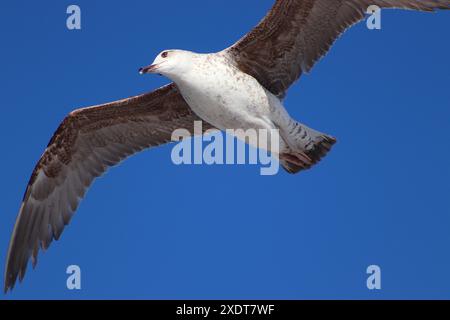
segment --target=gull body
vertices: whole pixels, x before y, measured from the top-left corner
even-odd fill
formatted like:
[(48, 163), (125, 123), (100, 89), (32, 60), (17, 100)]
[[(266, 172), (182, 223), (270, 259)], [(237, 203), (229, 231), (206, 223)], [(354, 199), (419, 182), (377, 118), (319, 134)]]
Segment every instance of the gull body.
[(280, 118), (280, 112), (286, 113), (276, 97), (269, 93), (251, 76), (242, 72), (228, 62), (226, 58), (219, 54), (199, 54), (176, 51), (170, 53), (168, 59), (173, 55), (181, 55), (185, 57), (193, 57), (189, 70), (180, 74), (171, 74), (167, 76), (176, 83), (183, 97), (191, 108), (198, 116), (221, 130), (232, 129), (271, 129), (276, 128), (272, 119)]
[[(320, 144), (324, 139), (334, 144), (334, 138), (325, 135), (309, 128), (292, 119), (280, 99), (265, 88), (252, 76), (242, 71), (233, 64), (224, 52), (201, 54), (183, 50), (166, 50), (159, 54), (151, 65), (141, 69), (141, 73), (158, 73), (171, 79), (177, 86), (184, 99), (197, 116), (221, 130), (239, 130), (259, 129), (267, 130), (268, 138), (274, 130), (279, 130), (279, 147), (270, 151), (278, 153), (285, 157), (289, 154), (297, 155), (299, 164), (307, 166), (304, 162), (314, 162), (321, 159), (312, 159), (305, 151), (310, 151), (317, 147), (321, 148)], [(268, 141), (258, 141), (255, 147), (264, 147)], [(236, 137), (245, 140), (245, 135), (241, 136)]]

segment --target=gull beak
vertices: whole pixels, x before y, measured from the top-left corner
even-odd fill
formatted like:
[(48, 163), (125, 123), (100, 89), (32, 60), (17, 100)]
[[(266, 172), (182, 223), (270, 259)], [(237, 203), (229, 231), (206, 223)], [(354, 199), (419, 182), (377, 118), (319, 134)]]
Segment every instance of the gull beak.
[(139, 69), (139, 74), (143, 75), (144, 74), (151, 73), (155, 73), (158, 67), (158, 65), (154, 64), (153, 65), (147, 66)]

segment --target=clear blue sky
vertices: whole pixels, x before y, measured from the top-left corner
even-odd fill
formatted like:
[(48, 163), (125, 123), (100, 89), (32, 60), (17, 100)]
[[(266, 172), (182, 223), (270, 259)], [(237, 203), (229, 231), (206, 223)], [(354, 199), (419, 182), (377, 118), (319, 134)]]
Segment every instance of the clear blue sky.
[[(174, 166), (170, 160), (171, 145), (151, 150), (131, 158), (96, 181), (60, 240), (42, 255), (35, 271), (28, 271), (25, 281), (4, 298), (190, 298), (287, 298), (450, 298), (450, 98), (449, 94), (450, 72), (449, 12), (430, 14), (401, 11), (384, 11), (382, 31), (368, 31), (363, 23), (348, 31), (311, 73), (290, 89), (286, 104), (293, 117), (316, 129), (335, 135), (339, 141), (328, 157), (313, 170), (293, 176), (283, 172), (273, 177), (261, 177), (257, 166)], [(272, 0), (125, 1), (75, 1), (82, 9), (82, 31), (68, 31), (65, 24), (68, 1), (18, 1), (0, 1), (0, 62), (2, 167), (0, 231), (0, 268), (2, 275), (9, 238), (29, 175), (55, 129), (66, 114), (75, 108), (111, 101), (152, 90), (169, 81), (157, 76), (139, 76), (136, 69), (151, 62), (156, 54), (165, 48), (179, 48), (202, 52), (218, 51), (231, 44), (256, 24), (272, 4)], [(375, 292), (366, 289), (366, 268), (373, 263), (382, 268), (382, 290)], [(66, 266), (78, 264), (82, 270), (82, 291), (66, 290)]]

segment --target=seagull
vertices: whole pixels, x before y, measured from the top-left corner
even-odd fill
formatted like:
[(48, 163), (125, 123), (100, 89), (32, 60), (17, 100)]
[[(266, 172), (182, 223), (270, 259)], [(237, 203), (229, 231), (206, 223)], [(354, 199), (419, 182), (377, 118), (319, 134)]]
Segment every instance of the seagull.
[(141, 74), (156, 73), (167, 77), (173, 82), (152, 92), (105, 104), (75, 110), (64, 119), (54, 134), (31, 175), (13, 231), (7, 256), (4, 291), (12, 290), (17, 280), (23, 281), (29, 259), (36, 267), (39, 250), (47, 250), (53, 240), (58, 240), (93, 180), (101, 175), (110, 167), (118, 164), (126, 158), (145, 149), (170, 142), (172, 132), (180, 127), (193, 131), (195, 121), (203, 121), (203, 132), (212, 129), (257, 129), (278, 130), (280, 143), (277, 154), (284, 169), (291, 174), (310, 168), (321, 160), (330, 150), (336, 141), (334, 137), (310, 128), (292, 118), (283, 106), (283, 100), (290, 86), (304, 73), (308, 73), (319, 59), (324, 56), (338, 37), (347, 29), (364, 18), (367, 8), (373, 5), (383, 8), (393, 8), (432, 11), (440, 9), (450, 9), (450, 0), (277, 0), (270, 11), (254, 29), (230, 47), (216, 53), (202, 54), (180, 50), (165, 50), (158, 55), (152, 64), (139, 70)]

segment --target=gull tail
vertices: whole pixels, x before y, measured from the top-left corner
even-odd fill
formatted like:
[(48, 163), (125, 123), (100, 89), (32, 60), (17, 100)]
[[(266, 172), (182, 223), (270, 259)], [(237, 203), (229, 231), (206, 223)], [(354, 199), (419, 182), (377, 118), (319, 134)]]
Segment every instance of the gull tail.
[(299, 123), (295, 122), (288, 139), (285, 139), (289, 146), (289, 149), (280, 154), (280, 163), (285, 170), (290, 173), (293, 174), (297, 173), (303, 170), (309, 169), (320, 161), (324, 157), (325, 157), (332, 147), (337, 141), (334, 137), (328, 135), (309, 128)]

